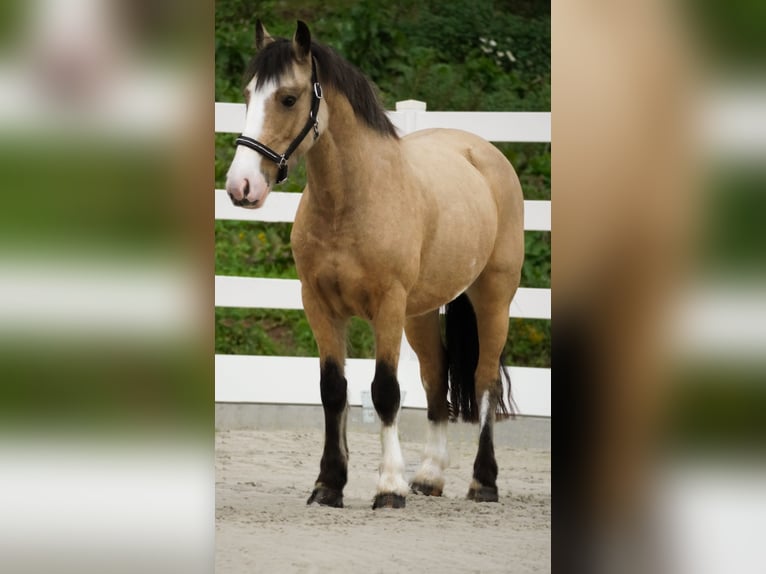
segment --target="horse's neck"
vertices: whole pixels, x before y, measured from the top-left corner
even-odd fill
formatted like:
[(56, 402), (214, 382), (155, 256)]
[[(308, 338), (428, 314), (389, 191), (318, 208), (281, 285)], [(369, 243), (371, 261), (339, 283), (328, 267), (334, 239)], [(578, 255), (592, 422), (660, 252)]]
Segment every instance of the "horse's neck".
[(393, 177), (401, 164), (399, 143), (396, 139), (377, 133), (357, 118), (348, 102), (341, 96), (335, 95), (327, 127), (307, 155), (307, 172), (310, 200), (318, 207), (335, 211), (352, 207), (374, 192), (382, 177)]

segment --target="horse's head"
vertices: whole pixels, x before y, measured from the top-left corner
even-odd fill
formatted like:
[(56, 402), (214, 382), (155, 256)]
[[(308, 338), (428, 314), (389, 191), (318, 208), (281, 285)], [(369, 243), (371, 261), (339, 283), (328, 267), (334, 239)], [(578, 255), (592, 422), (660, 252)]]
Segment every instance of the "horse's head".
[(271, 38), (259, 20), (256, 24), (256, 55), (248, 69), (252, 74), (244, 91), (247, 104), (245, 128), (237, 143), (237, 150), (227, 175), (226, 189), (234, 204), (244, 207), (257, 208), (262, 206), (273, 184), (281, 181), (287, 176), (287, 167), (295, 162), (295, 158), (307, 152), (318, 136), (321, 119), (321, 89), (316, 78), (316, 69), (311, 53), (311, 34), (305, 23), (299, 21), (293, 39)]

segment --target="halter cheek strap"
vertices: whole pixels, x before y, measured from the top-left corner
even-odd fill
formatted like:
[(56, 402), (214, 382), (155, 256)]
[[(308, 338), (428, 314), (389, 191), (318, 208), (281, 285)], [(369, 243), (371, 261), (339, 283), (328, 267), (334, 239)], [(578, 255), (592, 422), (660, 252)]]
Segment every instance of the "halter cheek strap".
[(259, 153), (276, 164), (278, 168), (276, 183), (281, 183), (287, 179), (288, 169), (287, 162), (290, 157), (312, 129), (314, 133), (314, 140), (318, 139), (319, 133), (317, 116), (322, 96), (322, 90), (317, 78), (316, 65), (316, 60), (312, 56), (312, 74), (311, 78), (312, 88), (312, 96), (311, 107), (308, 119), (302, 130), (290, 144), (284, 154), (279, 154), (267, 146), (248, 136), (240, 135), (236, 141), (236, 146), (242, 145)]

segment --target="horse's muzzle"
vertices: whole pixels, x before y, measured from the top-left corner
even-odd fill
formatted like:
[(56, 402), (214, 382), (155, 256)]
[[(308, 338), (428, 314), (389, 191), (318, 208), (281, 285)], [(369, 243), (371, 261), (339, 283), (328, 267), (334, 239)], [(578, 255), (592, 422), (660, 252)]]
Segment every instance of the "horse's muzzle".
[(231, 194), (229, 194), (232, 202), (236, 206), (250, 208), (255, 208), (260, 207), (261, 203), (260, 200), (256, 200), (252, 201), (244, 198), (240, 200), (236, 200)]
[(229, 196), (234, 204), (238, 206), (240, 201), (247, 201), (247, 196), (250, 190), (250, 184), (248, 179), (243, 179), (235, 183), (227, 181), (226, 189)]
[(267, 195), (268, 195), (269, 189), (267, 182), (259, 194), (257, 184), (254, 190), (247, 178), (235, 182), (227, 181), (226, 190), (233, 204), (236, 206), (248, 208), (258, 208), (262, 206)]

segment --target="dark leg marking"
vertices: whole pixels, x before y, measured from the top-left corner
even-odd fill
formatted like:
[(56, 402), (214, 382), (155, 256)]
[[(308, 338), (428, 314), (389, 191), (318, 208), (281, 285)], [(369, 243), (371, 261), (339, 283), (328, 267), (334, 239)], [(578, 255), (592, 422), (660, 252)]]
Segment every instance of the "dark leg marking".
[(306, 504), (317, 503), (321, 505), (336, 507), (343, 507), (343, 489), (347, 481), (347, 452), (344, 420), (347, 401), (347, 381), (341, 374), (337, 363), (332, 359), (327, 359), (322, 368), (320, 382), (321, 397), (325, 416), (325, 440), (323, 454), (320, 464), (320, 472), (313, 491)]
[[(400, 404), (400, 391), (395, 369), (385, 361), (378, 361), (373, 382), (371, 388), (371, 392), (374, 405), (383, 425), (390, 426), (394, 424)], [(404, 508), (406, 501), (404, 496), (394, 493), (380, 493), (375, 496), (372, 509), (384, 508)]]
[(396, 418), (400, 403), (400, 391), (398, 382), (396, 376), (396, 371), (387, 363), (383, 361), (377, 361), (374, 379), (372, 383), (371, 392), (374, 405), (383, 425), (388, 426), (392, 425)]
[[(473, 483), (468, 492), (468, 498), (477, 502), (497, 502), (499, 498), (496, 483), (498, 468), (495, 458), (492, 434), (492, 421), (488, 420), (480, 432), (478, 452), (474, 464)], [(490, 417), (493, 416), (493, 411), (490, 411)]]

